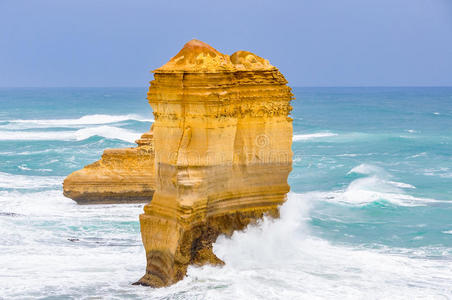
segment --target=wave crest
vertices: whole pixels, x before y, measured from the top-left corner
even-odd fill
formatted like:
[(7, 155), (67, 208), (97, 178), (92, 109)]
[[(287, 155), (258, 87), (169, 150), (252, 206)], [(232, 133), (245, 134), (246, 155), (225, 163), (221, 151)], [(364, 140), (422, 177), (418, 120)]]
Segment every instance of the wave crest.
[(297, 134), (293, 136), (293, 141), (303, 141), (313, 139), (329, 137), (337, 136), (339, 134), (327, 132), (318, 132), (320, 133), (302, 134)]
[(132, 143), (140, 137), (141, 133), (136, 132), (118, 127), (104, 125), (104, 126), (89, 127), (80, 129), (75, 131), (0, 131), (0, 141), (37, 141), (56, 140), (69, 141), (74, 140), (78, 141), (87, 139), (94, 136), (98, 136), (110, 139), (117, 139)]
[(143, 122), (154, 122), (153, 118), (148, 118), (134, 114), (120, 115), (94, 114), (92, 115), (86, 115), (76, 119), (30, 119), (4, 120), (4, 122), (8, 122), (8, 124), (0, 125), (0, 128), (9, 129), (20, 129), (41, 128), (64, 127), (82, 127), (88, 125), (96, 125), (109, 124), (132, 120)]
[(331, 202), (339, 203), (349, 205), (354, 205), (361, 206), (380, 201), (386, 201), (399, 206), (424, 206), (430, 203), (452, 203), (449, 201), (418, 197), (407, 194), (406, 189), (415, 189), (416, 187), (410, 184), (391, 180), (392, 176), (382, 168), (378, 166), (367, 164), (360, 164), (349, 171), (346, 175), (357, 174), (367, 175), (366, 177), (354, 179), (343, 191), (325, 192), (324, 200)]

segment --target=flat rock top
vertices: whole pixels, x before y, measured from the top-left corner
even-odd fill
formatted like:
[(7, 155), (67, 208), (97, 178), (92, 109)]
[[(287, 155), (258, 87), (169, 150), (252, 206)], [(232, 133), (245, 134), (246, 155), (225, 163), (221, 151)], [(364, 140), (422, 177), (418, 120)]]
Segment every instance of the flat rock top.
[(247, 71), (275, 70), (276, 68), (270, 64), (268, 60), (262, 58), (250, 52), (244, 51), (238, 51), (230, 56), (221, 53), (209, 45), (199, 40), (193, 39), (184, 45), (184, 47), (169, 61), (161, 67), (153, 71), (154, 73), (203, 72), (209, 73), (224, 72)]

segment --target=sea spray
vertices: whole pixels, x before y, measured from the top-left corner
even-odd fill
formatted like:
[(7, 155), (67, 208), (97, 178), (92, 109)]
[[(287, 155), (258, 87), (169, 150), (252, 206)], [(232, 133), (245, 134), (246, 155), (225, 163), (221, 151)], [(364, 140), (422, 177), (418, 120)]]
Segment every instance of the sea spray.
[(452, 263), (428, 260), (421, 253), (408, 250), (410, 257), (405, 256), (407, 249), (392, 250), (392, 254), (387, 249), (371, 250), (357, 246), (336, 245), (311, 235), (309, 223), (310, 208), (314, 204), (311, 199), (319, 197), (317, 193), (295, 194), (291, 193), (286, 203), (281, 207), (281, 219), (265, 218), (260, 224), (249, 226), (244, 232), (235, 232), (231, 238), (220, 237), (214, 245), (214, 252), (227, 263), (223, 268), (206, 267), (200, 268), (192, 267), (189, 271), (189, 283), (181, 284), (173, 289), (169, 288), (158, 295), (173, 295), (184, 292), (188, 285), (201, 284), (205, 287), (214, 286), (219, 280), (222, 284), (209, 292), (209, 296), (224, 299), (231, 297), (247, 298), (252, 297), (274, 298), (295, 297), (308, 294), (310, 299), (332, 297), (339, 294), (349, 297), (358, 298), (371, 294), (375, 298), (407, 299), (405, 297), (430, 295), (445, 296), (452, 292), (450, 277), (452, 273)]

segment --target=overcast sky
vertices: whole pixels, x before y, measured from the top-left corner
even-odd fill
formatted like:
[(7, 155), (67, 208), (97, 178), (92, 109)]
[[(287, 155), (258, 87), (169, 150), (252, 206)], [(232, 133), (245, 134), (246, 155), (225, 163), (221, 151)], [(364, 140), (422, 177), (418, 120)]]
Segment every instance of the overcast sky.
[(221, 1), (207, 0), (174, 1), (132, 0), (0, 0), (0, 86), (146, 86), (153, 76), (148, 72), (163, 64), (178, 52), (185, 42), (193, 38), (200, 39), (224, 53), (231, 54), (238, 50), (248, 50), (268, 59), (281, 70), (292, 86), (452, 86), (452, 0), (300, 0), (296, 1), (236, 0)]

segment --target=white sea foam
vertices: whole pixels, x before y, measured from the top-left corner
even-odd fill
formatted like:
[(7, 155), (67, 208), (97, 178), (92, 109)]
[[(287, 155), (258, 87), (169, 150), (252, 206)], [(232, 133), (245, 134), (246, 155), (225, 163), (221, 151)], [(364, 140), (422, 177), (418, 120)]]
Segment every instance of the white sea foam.
[(288, 202), (281, 208), (281, 218), (277, 220), (266, 219), (258, 226), (252, 226), (243, 232), (235, 232), (231, 239), (220, 237), (214, 245), (214, 252), (227, 264), (221, 268), (207, 266), (202, 268), (190, 267), (187, 278), (171, 287), (155, 290), (153, 295), (158, 298), (168, 298), (172, 297), (218, 299), (335, 299), (339, 295), (346, 299), (401, 299), (425, 297), (436, 297), (448, 295), (452, 290), (450, 283), (450, 275), (452, 271), (452, 260), (429, 260), (423, 255), (407, 249), (400, 249), (398, 254), (388, 253), (386, 249), (374, 250), (358, 247), (350, 247), (334, 245), (324, 240), (313, 236), (306, 221), (309, 219), (309, 204), (313, 195), (309, 194), (290, 194)]
[(408, 157), (411, 158), (423, 157), (427, 156), (427, 152), (423, 152), (419, 153)]
[(120, 115), (95, 114), (93, 115), (86, 115), (76, 119), (29, 119), (4, 120), (10, 124), (0, 125), (0, 128), (7, 129), (18, 129), (41, 128), (64, 127), (83, 127), (87, 125), (98, 125), (115, 123), (130, 120), (134, 120), (144, 122), (151, 122), (155, 121), (151, 118), (148, 118), (134, 114)]
[(430, 203), (452, 203), (452, 202), (444, 200), (438, 200), (429, 198), (417, 197), (410, 195), (405, 191), (408, 189), (415, 189), (416, 187), (410, 184), (391, 180), (392, 176), (382, 168), (378, 166), (367, 164), (361, 164), (349, 171), (348, 174), (357, 174), (368, 175), (367, 177), (355, 179), (349, 184), (345, 190), (342, 190), (324, 193), (323, 199), (330, 202), (360, 206), (379, 201), (385, 201), (402, 206), (424, 206)]
[[(1, 152), (0, 151), (0, 155), (13, 156), (26, 156), (39, 154), (53, 152), (59, 152), (62, 150), (58, 149), (44, 149), (46, 150), (29, 151), (13, 152), (15, 151)], [(1, 136), (0, 139), (1, 141)]]
[(118, 139), (126, 141), (132, 143), (141, 136), (142, 133), (135, 132), (125, 129), (116, 127), (108, 126), (100, 126), (98, 127), (90, 127), (79, 130), (75, 132), (75, 136), (77, 140), (83, 140), (93, 136), (100, 136), (111, 139)]
[(0, 172), (0, 188), (19, 189), (28, 189), (43, 188), (56, 187), (61, 185), (64, 177), (54, 176), (34, 176), (18, 175)]
[(104, 125), (103, 126), (99, 126), (83, 128), (75, 131), (0, 131), (0, 140), (63, 140), (67, 141), (74, 140), (83, 140), (95, 136), (99, 136), (111, 139), (120, 139), (132, 143), (140, 137), (141, 133), (131, 131), (123, 128)]
[(144, 205), (117, 205), (81, 206), (62, 196), (62, 191), (58, 189), (44, 192), (26, 193), (0, 191), (0, 263), (2, 271), (0, 275), (0, 299), (19, 299), (44, 298), (50, 295), (58, 299), (70, 297), (80, 299), (91, 298), (135, 298), (133, 292), (142, 290), (151, 293), (151, 289), (132, 286), (132, 282), (144, 274), (145, 256), (139, 232), (138, 217)]
[(415, 189), (416, 187), (410, 184), (399, 182), (393, 181), (389, 181), (387, 182), (397, 187), (403, 188), (407, 189), (407, 188), (411, 189)]
[(443, 178), (452, 178), (452, 172), (450, 172), (450, 169), (446, 167), (440, 167), (442, 168), (425, 169), (423, 174), (427, 176), (435, 176)]
[(309, 225), (311, 201), (318, 196), (314, 193), (300, 194), (289, 194), (289, 200), (281, 207), (281, 218), (277, 220), (266, 219), (257, 226), (251, 226), (243, 232), (237, 232), (230, 238), (220, 237), (214, 245), (214, 252), (227, 263), (224, 267), (189, 267), (187, 277), (176, 284), (166, 288), (155, 289), (130, 285), (144, 274), (145, 256), (138, 228), (138, 215), (142, 210), (142, 205), (118, 205), (80, 206), (61, 195), (61, 190), (34, 193), (0, 192), (0, 264), (5, 271), (0, 282), (0, 298), (17, 299), (52, 296), (56, 298), (73, 297), (111, 298), (113, 294), (118, 298), (141, 299), (146, 298), (165, 299), (334, 299), (339, 295), (347, 299), (401, 299), (425, 297), (437, 298), (451, 294), (450, 275), (452, 271), (452, 260), (427, 259), (430, 250), (406, 249), (370, 249), (357, 246), (342, 246), (332, 244), (311, 234)]
[(360, 174), (368, 175), (371, 174), (377, 174), (386, 176), (388, 175), (386, 171), (382, 168), (381, 167), (369, 164), (361, 164), (351, 169), (347, 174), (348, 175), (353, 173)]
[(328, 132), (318, 132), (320, 133), (302, 134), (297, 134), (293, 136), (293, 141), (303, 141), (313, 139), (329, 137), (337, 136), (337, 134)]
[(445, 202), (440, 200), (418, 197), (407, 194), (403, 189), (409, 188), (414, 189), (415, 187), (411, 185), (392, 181), (388, 181), (377, 176), (368, 176), (370, 177), (360, 178), (352, 181), (344, 191), (331, 192), (329, 196), (327, 197), (328, 201), (352, 205), (366, 205), (373, 202), (382, 201), (387, 201), (394, 204), (402, 206), (423, 206), (429, 203), (440, 202)]

